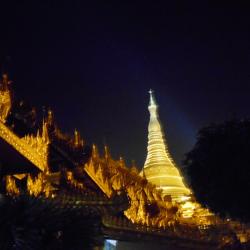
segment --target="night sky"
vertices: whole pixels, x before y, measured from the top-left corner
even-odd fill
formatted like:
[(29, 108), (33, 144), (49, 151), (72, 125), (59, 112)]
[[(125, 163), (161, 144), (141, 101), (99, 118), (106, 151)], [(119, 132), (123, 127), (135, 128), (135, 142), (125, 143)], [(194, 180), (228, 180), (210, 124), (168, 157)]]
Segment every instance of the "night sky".
[(95, 143), (101, 147), (108, 144), (114, 157), (124, 156), (129, 164), (134, 159), (138, 166), (142, 167), (146, 156), (147, 130), (149, 115), (147, 108), (149, 99), (148, 92), (150, 88), (154, 90), (159, 107), (161, 121), (164, 127), (170, 151), (176, 161), (180, 164), (185, 152), (189, 151), (194, 143), (198, 129), (211, 122), (221, 121), (234, 117), (248, 117), (250, 113), (249, 50), (249, 9), (245, 6), (225, 4), (207, 4), (203, 1), (199, 4), (190, 4), (190, 1), (170, 1), (175, 4), (157, 4), (127, 3), (103, 1), (87, 4), (82, 1), (34, 1), (19, 1), (19, 4), (9, 1), (0, 4), (0, 25), (1, 29), (0, 42), (0, 61), (2, 70), (8, 69), (13, 81), (12, 85), (19, 97), (38, 107), (47, 106), (54, 110), (56, 120), (63, 131), (70, 133), (77, 127), (88, 144)]

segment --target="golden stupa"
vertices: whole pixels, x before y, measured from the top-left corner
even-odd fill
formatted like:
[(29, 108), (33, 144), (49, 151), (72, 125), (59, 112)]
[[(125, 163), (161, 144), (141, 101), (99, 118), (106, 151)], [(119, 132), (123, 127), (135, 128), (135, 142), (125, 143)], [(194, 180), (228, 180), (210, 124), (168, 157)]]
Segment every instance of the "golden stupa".
[(192, 193), (185, 185), (182, 177), (176, 165), (169, 154), (167, 145), (165, 142), (163, 131), (162, 131), (158, 116), (158, 107), (155, 101), (154, 95), (152, 90), (150, 90), (150, 102), (148, 107), (150, 114), (150, 119), (148, 129), (148, 139), (147, 156), (146, 161), (144, 165), (143, 172), (147, 180), (157, 186), (158, 189), (162, 189), (163, 196), (171, 196), (172, 200), (179, 202), (184, 201)]

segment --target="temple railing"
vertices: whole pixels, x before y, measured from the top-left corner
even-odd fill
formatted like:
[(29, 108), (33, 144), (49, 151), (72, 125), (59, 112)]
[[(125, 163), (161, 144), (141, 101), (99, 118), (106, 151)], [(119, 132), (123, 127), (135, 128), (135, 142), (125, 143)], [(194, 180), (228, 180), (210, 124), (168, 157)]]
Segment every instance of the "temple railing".
[(201, 230), (196, 227), (192, 227), (187, 225), (170, 225), (164, 228), (162, 228), (134, 223), (124, 218), (119, 218), (112, 216), (104, 216), (102, 219), (102, 223), (105, 228), (107, 228), (103, 230), (109, 232), (110, 228), (112, 230), (111, 235), (114, 231), (121, 232), (118, 234), (129, 232), (133, 233), (135, 236), (139, 233), (140, 234), (155, 236), (163, 237), (167, 239), (175, 239), (179, 241), (190, 241), (199, 243), (217, 245), (221, 242), (223, 238), (223, 234), (220, 233), (217, 229), (213, 227), (205, 229), (206, 230)]

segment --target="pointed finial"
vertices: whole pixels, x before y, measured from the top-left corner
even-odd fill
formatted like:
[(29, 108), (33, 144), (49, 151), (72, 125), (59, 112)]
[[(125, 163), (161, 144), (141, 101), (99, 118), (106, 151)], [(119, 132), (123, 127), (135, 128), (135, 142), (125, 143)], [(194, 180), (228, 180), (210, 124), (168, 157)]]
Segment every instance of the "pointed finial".
[(5, 91), (9, 90), (9, 86), (11, 82), (8, 77), (8, 74), (7, 73), (3, 73), (2, 75), (2, 79), (0, 79), (0, 82), (1, 88), (4, 92)]
[(104, 153), (105, 159), (106, 159), (110, 158), (110, 154), (109, 149), (107, 145), (105, 145), (104, 148)]
[(75, 147), (78, 147), (80, 143), (80, 135), (77, 129), (75, 129), (74, 132), (74, 143)]
[(97, 146), (94, 144), (92, 146), (92, 157), (95, 158), (99, 158), (99, 154)]
[(49, 143), (49, 135), (47, 126), (47, 122), (43, 120), (42, 131), (42, 138), (45, 143)]
[(121, 155), (119, 158), (119, 162), (121, 167), (125, 167), (125, 163), (123, 157)]
[(6, 73), (5, 72), (2, 76), (3, 82), (3, 84), (7, 86), (7, 85), (9, 82), (8, 78), (8, 74)]
[(151, 88), (149, 91), (150, 97), (150, 104), (148, 105), (153, 106), (157, 106), (155, 100), (154, 96), (154, 92)]
[(50, 124), (50, 127), (53, 123), (53, 113), (51, 109), (49, 107), (47, 115), (47, 122), (49, 126)]

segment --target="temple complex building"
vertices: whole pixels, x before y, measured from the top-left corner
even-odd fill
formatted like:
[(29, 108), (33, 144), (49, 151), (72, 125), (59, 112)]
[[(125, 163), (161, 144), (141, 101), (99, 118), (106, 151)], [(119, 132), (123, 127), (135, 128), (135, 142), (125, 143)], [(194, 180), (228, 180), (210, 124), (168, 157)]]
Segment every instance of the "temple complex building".
[(163, 197), (167, 197), (171, 196), (172, 200), (179, 202), (185, 201), (191, 192), (186, 186), (180, 173), (168, 150), (167, 144), (159, 120), (158, 111), (158, 107), (155, 100), (152, 89), (150, 92), (150, 100), (148, 108), (150, 115), (150, 119), (148, 127), (148, 140), (147, 155), (143, 170), (143, 174), (150, 183), (155, 184), (157, 188), (162, 190)]
[(15, 246), (15, 249), (56, 249), (70, 249), (77, 242), (82, 249), (103, 249), (104, 240), (112, 240), (105, 244), (110, 249), (115, 247), (115, 240), (122, 241), (141, 242), (142, 248), (136, 247), (138, 249), (145, 249), (145, 246), (154, 246), (159, 249), (158, 245), (177, 250), (191, 249), (214, 250), (221, 246), (229, 247), (238, 242), (250, 242), (250, 230), (248, 225), (244, 225), (239, 222), (223, 221), (208, 210), (195, 201), (195, 197), (190, 196), (191, 192), (185, 185), (182, 177), (167, 149), (158, 117), (157, 106), (151, 90), (149, 108), (150, 114), (148, 152), (147, 158), (142, 172), (145, 176), (140, 176), (138, 170), (135, 166), (127, 167), (123, 158), (116, 159), (112, 157), (108, 147), (104, 147), (104, 154), (99, 154), (97, 145), (90, 146), (82, 139), (78, 130), (74, 131), (73, 135), (63, 133), (57, 123), (51, 109), (41, 118), (34, 108), (28, 106), (14, 98), (11, 92), (8, 77), (5, 73), (0, 81), (0, 230), (0, 249), (14, 249), (7, 246)]

